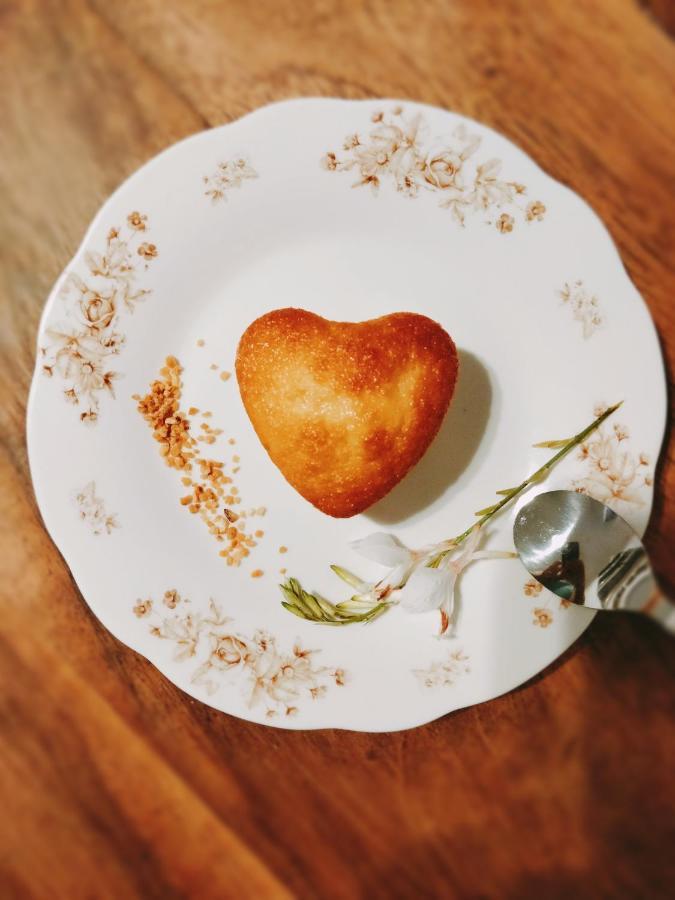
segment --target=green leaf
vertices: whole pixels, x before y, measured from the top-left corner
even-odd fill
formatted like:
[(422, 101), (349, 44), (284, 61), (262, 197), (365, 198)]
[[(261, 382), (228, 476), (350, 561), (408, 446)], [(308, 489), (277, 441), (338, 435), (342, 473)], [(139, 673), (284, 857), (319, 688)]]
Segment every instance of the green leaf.
[(334, 605), (325, 600), (319, 595), (313, 595), (314, 599), (321, 609), (323, 613), (326, 620), (331, 620), (330, 619), (334, 613), (335, 607)]
[(340, 578), (354, 588), (361, 589), (364, 584), (363, 580), (357, 577), (357, 576), (340, 566), (334, 564), (329, 567)]
[(286, 599), (287, 604), (291, 606), (295, 606), (296, 596), (287, 584), (283, 584), (279, 586), (283, 594)]
[(492, 513), (496, 511), (498, 505), (494, 503), (494, 505), (484, 508), (475, 512), (474, 515), (480, 517), (487, 515), (491, 515)]
[(564, 447), (568, 444), (574, 439), (569, 438), (568, 439), (556, 440), (545, 441), (533, 444), (533, 447), (537, 448), (552, 449), (559, 449)]
[(389, 604), (381, 603), (376, 607), (373, 611), (365, 620), (368, 624), (372, 622), (380, 616), (389, 608)]
[(302, 612), (296, 607), (290, 603), (282, 601), (282, 606), (287, 610), (296, 616), (303, 619), (307, 620), (310, 618)]
[(322, 608), (313, 595), (303, 590), (302, 593), (302, 599), (304, 603), (311, 611), (316, 619), (325, 619), (326, 617)]
[[(291, 592), (291, 597), (290, 601), (296, 609), (298, 609), (303, 613), (305, 617), (312, 620), (316, 620), (316, 615), (313, 609), (305, 603), (302, 588), (298, 585), (298, 590)], [(289, 591), (284, 591), (285, 597), (289, 597)]]
[(341, 614), (349, 616), (354, 614), (358, 615), (372, 611), (375, 607), (379, 605), (377, 602), (360, 600), (353, 598), (341, 602), (335, 605), (335, 610)]
[(508, 496), (515, 492), (517, 489), (518, 491), (518, 486), (515, 487), (507, 489), (501, 489), (496, 491), (496, 494), (500, 496)]
[(389, 608), (390, 604), (373, 601), (351, 599), (335, 605), (326, 600), (319, 595), (304, 590), (298, 580), (290, 577), (284, 584), (278, 585), (283, 595), (282, 606), (297, 617), (320, 624), (335, 626), (370, 621), (380, 615)]

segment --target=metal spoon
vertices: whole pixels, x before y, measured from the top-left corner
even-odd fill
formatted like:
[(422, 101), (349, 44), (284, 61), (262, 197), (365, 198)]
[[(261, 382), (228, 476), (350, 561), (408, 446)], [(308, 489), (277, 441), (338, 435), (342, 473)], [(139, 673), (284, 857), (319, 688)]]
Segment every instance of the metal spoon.
[(626, 521), (604, 504), (588, 496), (573, 491), (557, 490), (539, 494), (518, 511), (513, 530), (515, 547), (525, 567), (538, 582), (562, 598), (590, 608), (639, 612), (651, 616), (670, 632), (675, 634), (675, 604), (660, 591), (645, 549), (640, 539)]

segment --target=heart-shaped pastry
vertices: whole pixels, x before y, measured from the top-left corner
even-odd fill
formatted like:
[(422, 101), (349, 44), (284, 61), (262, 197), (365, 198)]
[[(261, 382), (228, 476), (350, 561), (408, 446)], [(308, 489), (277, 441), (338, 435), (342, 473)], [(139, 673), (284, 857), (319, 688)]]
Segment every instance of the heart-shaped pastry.
[(237, 350), (236, 372), (243, 403), (256, 432), (268, 454), (290, 484), (316, 508), (336, 518), (356, 515), (387, 494), (420, 459), (439, 430), (454, 390), (459, 362), (453, 341), (442, 327), (425, 316), (411, 313), (396, 313), (362, 323), (334, 322), (302, 309), (287, 308), (269, 312), (253, 322), (243, 334)]

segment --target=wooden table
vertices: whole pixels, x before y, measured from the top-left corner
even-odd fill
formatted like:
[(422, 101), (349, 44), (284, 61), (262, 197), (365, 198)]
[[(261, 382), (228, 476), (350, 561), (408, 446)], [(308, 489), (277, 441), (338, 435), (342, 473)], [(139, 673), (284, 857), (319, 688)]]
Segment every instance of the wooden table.
[[(656, 898), (675, 882), (673, 642), (648, 622), (600, 616), (574, 648), (538, 679), (509, 695), (406, 734), (284, 733), (231, 719), (188, 698), (97, 624), (44, 530), (32, 495), (24, 442), (24, 413), (40, 310), (51, 285), (74, 251), (89, 220), (117, 183), (161, 149), (197, 130), (227, 122), (268, 101), (303, 95), (410, 97), (477, 117), (511, 138), (552, 174), (586, 198), (606, 222), (658, 325), (670, 371), (675, 364), (675, 280), (673, 273), (675, 154), (675, 49), (666, 29), (675, 17), (667, 2), (653, 2), (653, 13), (631, 0), (384, 2), (271, 3), (152, 0), (9, 2), (0, 7), (0, 345), (2, 629), (0, 640), (0, 894), (19, 898), (325, 897)], [(649, 544), (664, 582), (675, 587), (675, 470), (672, 439), (660, 469)]]

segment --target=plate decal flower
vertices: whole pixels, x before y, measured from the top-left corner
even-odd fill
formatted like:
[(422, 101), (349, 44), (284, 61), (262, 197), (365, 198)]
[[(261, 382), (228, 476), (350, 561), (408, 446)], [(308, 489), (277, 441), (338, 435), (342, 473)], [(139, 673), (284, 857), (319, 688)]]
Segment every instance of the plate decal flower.
[(236, 631), (217, 603), (211, 598), (205, 611), (195, 609), (190, 600), (173, 590), (167, 590), (159, 604), (151, 599), (138, 600), (133, 608), (134, 615), (149, 624), (151, 635), (174, 644), (173, 660), (193, 664), (191, 684), (204, 687), (208, 695), (216, 693), (223, 683), (236, 683), (245, 697), (248, 707), (265, 706), (267, 718), (297, 715), (302, 702), (322, 698), (332, 685), (344, 686), (346, 676), (343, 669), (317, 665), (314, 658), (319, 651), (304, 649), (298, 642), (289, 650), (280, 648), (275, 637), (260, 628), (248, 636)]
[(69, 272), (59, 292), (59, 299), (65, 308), (65, 319), (45, 329), (46, 343), (40, 347), (43, 375), (60, 377), (64, 384), (63, 393), (65, 401), (78, 407), (80, 421), (93, 424), (99, 417), (100, 396), (105, 395), (115, 396), (114, 384), (119, 375), (112, 361), (121, 351), (126, 336), (119, 330), (120, 319), (126, 314), (133, 312), (135, 305), (151, 292), (138, 286), (139, 276), (158, 255), (157, 246), (146, 239), (147, 216), (135, 211), (128, 215), (125, 227), (114, 227), (109, 230), (103, 252), (88, 250), (83, 257), (86, 273)]
[(412, 670), (414, 675), (422, 687), (430, 689), (455, 685), (458, 680), (471, 671), (468, 663), (469, 657), (460, 649), (458, 650), (448, 651), (442, 659), (434, 661), (425, 669)]
[(553, 609), (556, 607), (563, 610), (572, 605), (572, 601), (559, 597), (552, 592), (544, 589), (543, 585), (534, 578), (531, 578), (523, 584), (523, 593), (526, 598), (536, 599), (537, 605), (532, 608), (532, 625), (542, 629), (548, 628), (554, 621)]
[(242, 157), (231, 161), (220, 162), (215, 170), (211, 175), (203, 176), (204, 192), (214, 203), (227, 199), (227, 192), (235, 188), (240, 188), (244, 181), (257, 178), (259, 173)]
[(504, 210), (490, 221), (501, 234), (513, 232), (516, 222), (513, 212), (527, 223), (543, 220), (547, 207), (539, 200), (526, 202), (526, 185), (504, 179), (501, 172), (502, 162), (494, 157), (477, 163), (475, 156), (481, 145), (481, 137), (469, 134), (462, 123), (449, 136), (428, 141), (427, 127), (421, 114), (405, 115), (402, 107), (396, 106), (389, 112), (376, 111), (371, 118), (371, 128), (366, 137), (356, 133), (348, 135), (343, 144), (342, 153), (328, 152), (321, 160), (322, 166), (329, 171), (355, 171), (357, 178), (352, 187), (369, 186), (375, 195), (384, 181), (392, 182), (396, 190), (408, 197), (417, 197), (423, 189), (438, 194), (441, 207), (449, 209), (455, 221), (463, 227), (468, 214), (481, 210), (490, 214)]
[(115, 515), (107, 513), (103, 500), (97, 496), (95, 482), (91, 481), (75, 494), (75, 500), (82, 520), (87, 523), (94, 535), (111, 534), (114, 528), (119, 527)]
[(598, 328), (602, 325), (603, 321), (600, 311), (598, 298), (586, 289), (582, 281), (578, 280), (572, 283), (566, 283), (558, 295), (564, 304), (572, 310), (573, 318), (581, 323), (583, 336), (586, 339), (590, 338)]
[[(623, 508), (642, 505), (645, 501), (645, 489), (652, 487), (653, 481), (648, 455), (641, 453), (637, 454), (629, 450), (630, 433), (627, 426), (618, 422), (610, 429), (606, 426), (600, 428), (579, 447), (579, 458), (583, 465), (583, 473), (573, 480), (572, 487), (578, 492), (587, 494), (615, 509), (620, 515)], [(601, 404), (595, 409), (602, 411), (605, 407)]]

